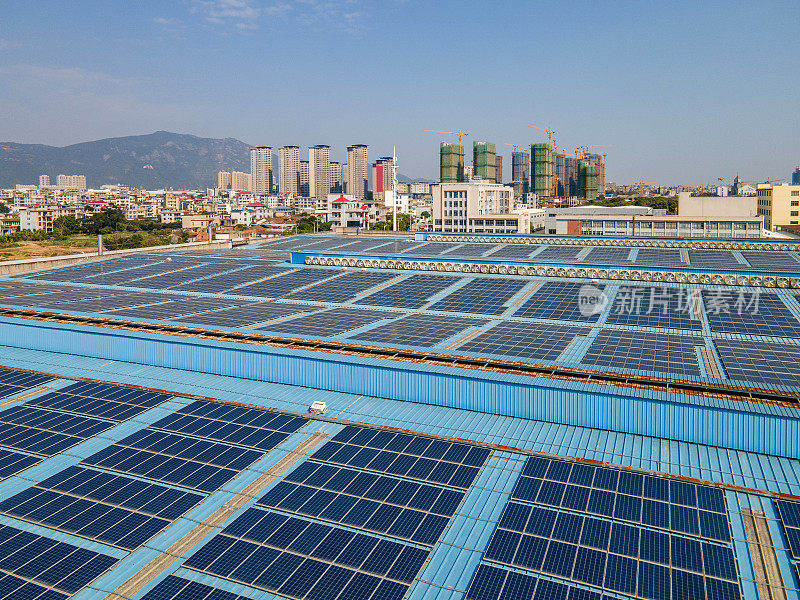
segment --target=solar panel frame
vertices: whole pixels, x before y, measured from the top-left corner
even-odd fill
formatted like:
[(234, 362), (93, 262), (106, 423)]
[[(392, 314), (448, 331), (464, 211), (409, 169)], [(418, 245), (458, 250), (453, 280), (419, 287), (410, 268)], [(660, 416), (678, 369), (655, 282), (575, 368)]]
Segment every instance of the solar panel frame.
[(285, 297), (290, 300), (296, 300), (326, 302), (347, 302), (363, 292), (385, 283), (395, 278), (396, 274), (370, 271), (355, 271), (345, 273), (344, 275), (305, 289), (289, 293)]
[(467, 284), (460, 287), (439, 300), (429, 307), (430, 310), (480, 314), (499, 315), (506, 311), (509, 300), (513, 297), (526, 285), (527, 281), (496, 278), (472, 278)]
[(36, 406), (86, 416), (122, 421), (132, 418), (168, 400), (172, 396), (168, 394), (97, 382), (77, 382), (69, 386), (29, 399), (24, 403), (28, 406)]
[(702, 290), (702, 296), (710, 328), (714, 332), (796, 338), (800, 337), (800, 322), (776, 293), (758, 291)]
[[(546, 282), (536, 289), (534, 293), (525, 300), (512, 315), (518, 317), (585, 322), (592, 322), (597, 321), (600, 315), (600, 311), (591, 314), (585, 310), (581, 311), (580, 301), (582, 290), (586, 284), (571, 282)], [(605, 290), (605, 284), (598, 284), (594, 286), (600, 293)]]
[(357, 308), (348, 308), (334, 308), (316, 313), (294, 317), (288, 320), (262, 326), (255, 329), (262, 331), (269, 331), (297, 336), (328, 337), (341, 334), (366, 325), (397, 316), (401, 313)]
[(510, 356), (536, 360), (556, 361), (564, 351), (577, 337), (589, 335), (590, 329), (570, 326), (508, 321), (498, 324), (457, 347), (458, 352), (470, 352), (503, 356)]
[(349, 339), (355, 339), (381, 343), (423, 347), (432, 347), (472, 327), (479, 327), (485, 325), (487, 321), (457, 317), (423, 314), (412, 314), (392, 321), (374, 328), (351, 335)]
[(800, 347), (790, 344), (749, 342), (744, 344), (741, 340), (717, 338), (713, 341), (728, 378), (734, 380), (747, 381), (784, 388), (788, 386), (800, 386)]
[(622, 286), (617, 290), (606, 318), (607, 324), (643, 327), (666, 328), (684, 330), (702, 330), (702, 320), (696, 317), (696, 311), (701, 302), (697, 291), (688, 288), (661, 286)]
[(461, 280), (459, 277), (444, 275), (414, 274), (398, 282), (378, 290), (354, 303), (360, 305), (368, 305), (415, 309), (420, 308), (429, 302), (433, 296)]
[(48, 456), (54, 455), (111, 428), (114, 424), (96, 419), (19, 405), (0, 411), (0, 444), (6, 447)]
[(636, 370), (663, 373), (675, 376), (701, 377), (701, 372), (695, 348), (704, 345), (703, 339), (698, 337), (617, 329), (602, 329), (598, 334), (581, 360), (582, 364), (598, 367), (609, 367), (627, 370)]

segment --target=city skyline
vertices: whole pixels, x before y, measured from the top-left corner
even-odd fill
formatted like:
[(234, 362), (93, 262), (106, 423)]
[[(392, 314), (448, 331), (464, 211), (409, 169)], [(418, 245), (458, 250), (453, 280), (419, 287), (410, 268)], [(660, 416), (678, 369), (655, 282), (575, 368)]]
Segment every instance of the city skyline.
[[(791, 27), (800, 11), (795, 2), (731, 3), (717, 7), (678, 2), (668, 6), (635, 7), (616, 2), (599, 8), (590, 4), (505, 3), (502, 10), (451, 3), (289, 2), (281, 5), (245, 0), (217, 0), (164, 6), (152, 2), (114, 11), (112, 18), (93, 1), (68, 8), (48, 1), (33, 8), (17, 5), (6, 6), (0, 30), (0, 89), (8, 100), (0, 133), (1, 140), (58, 145), (164, 129), (211, 137), (233, 137), (254, 145), (331, 145), (335, 159), (343, 162), (342, 149), (358, 140), (381, 154), (396, 146), (401, 171), (417, 178), (436, 179), (438, 142), (454, 137), (424, 133), (424, 129), (468, 130), (467, 146), (474, 140), (494, 141), (507, 164), (512, 163), (510, 143), (525, 145), (547, 139), (528, 124), (554, 128), (561, 146), (610, 144), (608, 180), (701, 183), (739, 170), (745, 179), (784, 176), (796, 166), (800, 150), (793, 136), (800, 85), (791, 75), (798, 42)], [(251, 51), (262, 35), (270, 35), (270, 61)], [(53, 27), (46, 37), (38, 34), (44, 9)], [(492, 39), (489, 50), (469, 40)], [(342, 55), (364, 56), (363, 60), (341, 62)], [(450, 24), (454, 11), (459, 15), (458, 28)], [(66, 43), (80, 35), (82, 44)]]

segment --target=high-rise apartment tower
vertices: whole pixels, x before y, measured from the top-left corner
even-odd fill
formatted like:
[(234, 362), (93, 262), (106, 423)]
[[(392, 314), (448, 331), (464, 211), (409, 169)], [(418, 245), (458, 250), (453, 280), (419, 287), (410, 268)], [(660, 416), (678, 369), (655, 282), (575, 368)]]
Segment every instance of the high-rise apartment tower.
[(440, 145), (440, 181), (443, 183), (456, 183), (464, 181), (464, 150), (462, 145), (443, 141)]
[(347, 147), (347, 194), (352, 196), (357, 199), (362, 200), (366, 197), (366, 193), (368, 188), (368, 169), (367, 146), (362, 144), (357, 144)]
[(300, 186), (300, 150), (298, 146), (284, 146), (279, 149), (279, 167), (278, 171), (279, 185), (279, 192), (282, 194), (299, 194)]
[(310, 195), (318, 200), (326, 200), (331, 188), (330, 181), (330, 147), (326, 145), (316, 145), (309, 148), (309, 191)]
[(273, 186), (272, 149), (271, 147), (262, 146), (251, 149), (251, 176), (252, 190), (254, 194), (268, 194), (272, 192)]
[(475, 141), (473, 144), (473, 177), (488, 182), (496, 182), (496, 144), (488, 142)]
[(512, 152), (512, 179), (516, 197), (521, 197), (529, 192), (530, 176), (530, 154), (526, 151), (521, 150)]

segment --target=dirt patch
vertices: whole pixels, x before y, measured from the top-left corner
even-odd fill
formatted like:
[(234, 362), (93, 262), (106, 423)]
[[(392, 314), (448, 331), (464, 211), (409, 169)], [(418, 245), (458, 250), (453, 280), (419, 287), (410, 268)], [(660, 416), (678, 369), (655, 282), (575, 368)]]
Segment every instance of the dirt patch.
[(42, 241), (22, 241), (11, 244), (0, 246), (0, 261), (60, 256), (64, 255), (97, 252), (97, 245), (87, 245), (85, 242), (79, 245), (56, 244), (52, 242)]

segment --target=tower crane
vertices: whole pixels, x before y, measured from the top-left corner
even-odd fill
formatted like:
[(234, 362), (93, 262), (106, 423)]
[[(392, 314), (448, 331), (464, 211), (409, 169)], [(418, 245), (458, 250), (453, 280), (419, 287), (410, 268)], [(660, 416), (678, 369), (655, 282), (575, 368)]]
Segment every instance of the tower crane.
[(653, 182), (646, 182), (641, 179), (633, 183), (639, 186), (639, 196), (643, 196), (644, 187), (645, 185), (649, 186), (650, 185), (655, 185), (655, 183)]
[(587, 145), (576, 148), (576, 157), (579, 152), (581, 157), (585, 157), (588, 153), (589, 149), (594, 148), (613, 148), (613, 145)]
[(529, 127), (542, 131), (548, 134), (548, 144), (552, 145), (554, 131), (550, 128), (542, 128), (537, 126), (531, 125), (529, 125)]
[(458, 136), (459, 146), (463, 148), (462, 143), (462, 136), (466, 136), (470, 135), (460, 129), (456, 132), (445, 131), (429, 130), (423, 130), (426, 132), (443, 134), (454, 135)]

